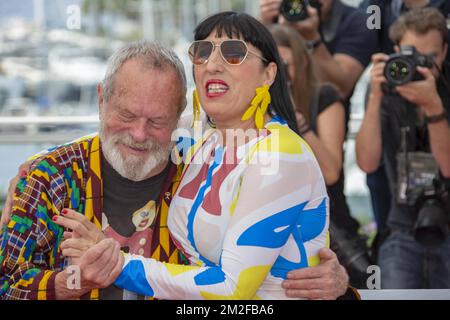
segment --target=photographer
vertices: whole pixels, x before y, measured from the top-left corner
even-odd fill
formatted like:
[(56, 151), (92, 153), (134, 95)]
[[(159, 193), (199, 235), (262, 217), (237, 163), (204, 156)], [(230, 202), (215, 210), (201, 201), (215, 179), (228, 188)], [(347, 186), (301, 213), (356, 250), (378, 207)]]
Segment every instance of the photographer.
[[(309, 5), (305, 7), (296, 14), (289, 15), (285, 6), (307, 2), (301, 1), (262, 0), (260, 4), (261, 12), (261, 20), (268, 25), (277, 19), (280, 24), (285, 24), (297, 31), (305, 40), (309, 40), (313, 48), (311, 53), (313, 58), (312, 64), (318, 72), (320, 84), (329, 83), (336, 85), (341, 97), (349, 97), (358, 78), (370, 61), (370, 56), (378, 50), (376, 33), (366, 28), (366, 16), (364, 12), (355, 8), (343, 4), (338, 0), (328, 0), (308, 1)], [(338, 117), (334, 117), (334, 122), (326, 125), (328, 131), (337, 130), (331, 134), (332, 140), (328, 143), (333, 150), (339, 150), (340, 157), (338, 162), (337, 181), (326, 181), (330, 197), (331, 227), (331, 245), (338, 255), (339, 259), (346, 267), (350, 274), (351, 282), (357, 287), (361, 288), (366, 285), (367, 269), (368, 264), (366, 239), (358, 234), (360, 226), (357, 220), (352, 217), (344, 193), (345, 178), (342, 166), (343, 160), (343, 141), (340, 141), (337, 129), (340, 125)], [(343, 123), (345, 139), (350, 111), (348, 98), (343, 101), (345, 119)], [(330, 172), (329, 167), (333, 166), (334, 161), (324, 156), (321, 167), (325, 176)], [(305, 97), (312, 94), (297, 87), (292, 87), (293, 96)], [(300, 70), (299, 78), (309, 78), (304, 70)], [(314, 114), (312, 106), (305, 106), (310, 108), (306, 114)], [(301, 135), (307, 140), (307, 135)]]
[(360, 76), (370, 61), (370, 56), (378, 50), (378, 43), (377, 32), (366, 27), (367, 16), (364, 11), (344, 4), (339, 0), (310, 0), (306, 6), (306, 14), (290, 15), (284, 9), (282, 15), (280, 9), (289, 4), (293, 6), (306, 1), (260, 0), (260, 11), (261, 21), (267, 25), (276, 21), (288, 24), (295, 28), (310, 44), (313, 49), (313, 56), (318, 68), (320, 79), (324, 82), (334, 83), (338, 88), (342, 98), (347, 99), (351, 96), (355, 85)]
[[(398, 18), (402, 14), (412, 9), (417, 8), (432, 7), (437, 8), (446, 18), (450, 13), (450, 1), (442, 0), (365, 0), (359, 5), (365, 12), (369, 6), (375, 5), (380, 9), (381, 15), (381, 27), (378, 31), (379, 42), (380, 46), (380, 52), (391, 55), (394, 51), (394, 44), (389, 37), (389, 28)], [(376, 255), (381, 244), (387, 233), (386, 223), (391, 201), (391, 196), (387, 179), (383, 163), (380, 164), (379, 168), (374, 172), (367, 175), (367, 183), (370, 193), (373, 213), (377, 226), (377, 235), (372, 245), (372, 253)], [(447, 54), (446, 62), (450, 62), (450, 50)], [(450, 29), (448, 34), (450, 35)]]
[(445, 18), (437, 9), (431, 8), (412, 9), (400, 16), (390, 29), (390, 37), (396, 46), (396, 52), (402, 52), (394, 57), (383, 54), (375, 54), (372, 59), (374, 64), (371, 74), (371, 90), (364, 119), (356, 141), (357, 162), (363, 171), (370, 173), (376, 170), (383, 158), (392, 197), (388, 219), (389, 235), (380, 248), (378, 260), (381, 270), (382, 287), (385, 289), (450, 288), (450, 238), (448, 234), (449, 213), (450, 143), (450, 122), (449, 69), (444, 63), (448, 48), (447, 29)]
[(269, 29), (277, 44), (280, 55), (286, 66), (289, 86), (296, 114), (300, 134), (312, 149), (317, 159), (325, 180), (330, 201), (330, 247), (336, 254), (340, 262), (348, 272), (350, 284), (356, 288), (367, 288), (367, 267), (372, 264), (369, 258), (364, 240), (357, 233), (359, 226), (358, 222), (351, 217), (344, 192), (343, 177), (343, 147), (345, 136), (345, 110), (335, 86), (328, 83), (319, 83), (311, 56), (308, 51), (304, 40), (294, 29), (286, 25), (272, 24)]

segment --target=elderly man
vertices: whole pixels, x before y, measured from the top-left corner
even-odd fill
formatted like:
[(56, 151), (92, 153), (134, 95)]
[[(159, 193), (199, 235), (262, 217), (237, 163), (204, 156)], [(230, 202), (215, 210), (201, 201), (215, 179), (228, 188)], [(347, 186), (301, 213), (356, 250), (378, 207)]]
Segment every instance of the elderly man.
[[(0, 296), (4, 299), (74, 299), (78, 298), (103, 299), (123, 299), (142, 298), (113, 286), (97, 289), (103, 279), (114, 279), (120, 272), (117, 261), (111, 261), (119, 249), (173, 264), (186, 261), (171, 241), (166, 224), (167, 209), (170, 204), (172, 191), (179, 180), (177, 167), (168, 160), (171, 148), (171, 135), (186, 104), (186, 80), (182, 64), (172, 51), (152, 42), (141, 41), (129, 44), (114, 53), (110, 60), (104, 82), (97, 87), (100, 116), (100, 129), (99, 134), (59, 147), (37, 160), (25, 178), (19, 179), (15, 191), (11, 217), (0, 248)], [(315, 298), (336, 298), (345, 292), (348, 277), (332, 252), (324, 248), (321, 254), (321, 264), (316, 267), (292, 272), (290, 280), (285, 281), (285, 286), (289, 293), (296, 297)], [(104, 240), (106, 249), (99, 259), (92, 259), (88, 253), (81, 258), (70, 261), (61, 254), (60, 244), (63, 238), (76, 237), (78, 232), (63, 232), (54, 222), (57, 216), (74, 214), (62, 209), (69, 208), (84, 214), (78, 221), (78, 226), (70, 229), (93, 235), (97, 240), (98, 229), (102, 229), (108, 239)], [(82, 270), (80, 287), (67, 286), (71, 274), (63, 270), (70, 264)], [(118, 241), (116, 247), (111, 247), (107, 241)]]

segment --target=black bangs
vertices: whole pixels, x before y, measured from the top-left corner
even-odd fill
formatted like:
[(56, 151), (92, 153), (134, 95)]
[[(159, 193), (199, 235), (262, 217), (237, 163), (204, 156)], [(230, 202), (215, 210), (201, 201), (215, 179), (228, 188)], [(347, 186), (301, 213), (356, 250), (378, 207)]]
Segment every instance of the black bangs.
[[(261, 37), (261, 28), (262, 26), (258, 21), (247, 14), (229, 11), (227, 12), (222, 12), (208, 17), (197, 26), (194, 31), (194, 40), (203, 40), (209, 36), (212, 32), (216, 32), (218, 37), (225, 35), (229, 38), (235, 38), (243, 40), (248, 43), (250, 43), (264, 53), (266, 48), (263, 42), (257, 36)], [(273, 57), (264, 57), (270, 61), (273, 61)]]

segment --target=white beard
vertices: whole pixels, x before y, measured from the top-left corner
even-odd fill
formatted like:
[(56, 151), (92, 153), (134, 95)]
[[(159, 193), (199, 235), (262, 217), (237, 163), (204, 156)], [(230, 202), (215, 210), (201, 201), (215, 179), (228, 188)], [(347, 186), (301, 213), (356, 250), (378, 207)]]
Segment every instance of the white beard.
[[(168, 161), (170, 152), (172, 147), (172, 142), (165, 146), (160, 144), (154, 140), (149, 140), (143, 143), (135, 142), (129, 134), (125, 133), (119, 133), (111, 135), (106, 135), (103, 120), (101, 122), (99, 134), (102, 146), (102, 150), (105, 157), (114, 170), (115, 170), (123, 177), (132, 181), (141, 181), (149, 177), (149, 175), (155, 168)], [(144, 158), (129, 154), (123, 156), (118, 147), (118, 143), (120, 143), (130, 147), (141, 149), (145, 149), (149, 151), (148, 157)]]

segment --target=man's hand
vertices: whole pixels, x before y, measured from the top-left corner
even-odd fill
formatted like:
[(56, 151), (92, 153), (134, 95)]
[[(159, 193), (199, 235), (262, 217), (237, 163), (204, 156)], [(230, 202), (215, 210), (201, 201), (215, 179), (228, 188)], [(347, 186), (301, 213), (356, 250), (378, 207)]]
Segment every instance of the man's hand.
[(320, 263), (318, 266), (294, 270), (288, 273), (287, 278), (289, 278), (282, 283), (282, 287), (286, 290), (286, 294), (288, 297), (308, 299), (316, 299), (333, 300), (343, 295), (347, 289), (349, 279), (344, 267), (340, 265), (336, 255), (333, 251), (327, 248), (323, 248), (319, 251)]
[(316, 40), (320, 39), (319, 27), (320, 23), (319, 15), (317, 9), (311, 6), (307, 7), (308, 16), (305, 20), (291, 23), (292, 22), (287, 21), (284, 17), (280, 16), (280, 23), (287, 24), (291, 26), (297, 30), (305, 40)]
[(373, 66), (370, 73), (371, 80), (370, 81), (370, 96), (379, 99), (383, 98), (382, 84), (387, 82), (387, 81), (384, 75), (384, 69), (386, 65), (386, 61), (390, 58), (388, 55), (381, 53), (377, 53), (372, 56), (372, 60)]
[(265, 25), (269, 25), (273, 23), (274, 23), (280, 14), (280, 7), (282, 0), (260, 0), (260, 21)]
[(80, 263), (79, 265), (81, 270), (82, 282), (85, 281), (85, 287), (96, 288), (104, 288), (112, 284), (119, 275), (122, 269), (124, 258), (120, 251), (120, 244), (116, 241), (112, 239), (104, 239), (96, 245), (87, 250), (80, 259)]
[(18, 174), (10, 180), (9, 184), (7, 197), (4, 206), (0, 220), (0, 230), (2, 229), (3, 225), (7, 225), (9, 222), (11, 217), (13, 202), (14, 192), (19, 179), (26, 177), (30, 168), (32, 161), (28, 161), (21, 165), (19, 168)]
[(443, 111), (443, 107), (442, 102), (437, 91), (436, 84), (436, 80), (433, 75), (430, 69), (422, 67), (417, 67), (418, 72), (419, 72), (424, 76), (424, 80), (417, 81), (413, 81), (401, 86), (396, 87), (396, 91), (404, 98), (410, 102), (420, 107), (424, 112), (426, 116), (430, 116), (438, 114)]
[(79, 258), (93, 246), (105, 239), (104, 234), (91, 222), (83, 215), (70, 209), (63, 209), (61, 212), (62, 216), (54, 216), (53, 219), (56, 224), (71, 230), (64, 233), (64, 238), (67, 239), (63, 241), (60, 247), (64, 256), (71, 258), (71, 263), (75, 265), (78, 258)]
[(80, 269), (80, 282), (81, 288), (77, 289), (69, 289), (67, 281), (68, 275), (65, 271), (61, 271), (56, 277), (56, 297), (58, 300), (63, 299), (73, 299), (78, 298), (95, 288), (104, 288), (110, 286), (120, 274), (124, 263), (124, 258), (120, 251), (120, 247), (119, 243), (112, 239), (104, 239), (96, 245), (87, 250), (80, 258), (76, 264)]

